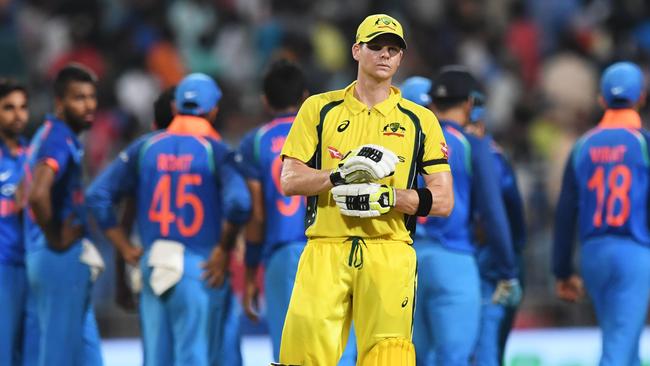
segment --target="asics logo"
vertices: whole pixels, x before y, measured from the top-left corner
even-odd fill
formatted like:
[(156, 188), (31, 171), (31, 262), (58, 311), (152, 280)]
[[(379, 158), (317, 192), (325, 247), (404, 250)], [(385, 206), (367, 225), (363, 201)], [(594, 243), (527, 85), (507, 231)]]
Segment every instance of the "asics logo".
[(337, 130), (338, 132), (342, 132), (346, 130), (350, 123), (350, 121), (348, 120), (344, 120), (338, 125)]
[(401, 306), (403, 308), (407, 306), (408, 302), (408, 297), (406, 297), (402, 303)]

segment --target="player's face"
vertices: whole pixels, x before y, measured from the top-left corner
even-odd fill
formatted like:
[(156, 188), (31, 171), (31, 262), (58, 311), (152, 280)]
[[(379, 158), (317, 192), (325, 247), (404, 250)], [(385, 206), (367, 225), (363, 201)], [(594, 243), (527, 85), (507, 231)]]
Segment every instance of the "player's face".
[(74, 130), (79, 131), (90, 127), (94, 119), (97, 106), (96, 89), (94, 84), (87, 82), (72, 81), (67, 86), (66, 91), (63, 97), (57, 100), (57, 110), (61, 113), (64, 120), (72, 126)]
[(9, 138), (14, 138), (23, 132), (29, 117), (27, 106), (27, 96), (23, 91), (17, 90), (12, 92), (0, 99), (0, 134)]
[(359, 63), (359, 71), (369, 76), (374, 79), (382, 81), (391, 79), (397, 71), (403, 56), (403, 51), (400, 46), (399, 42), (394, 35), (387, 34), (378, 36), (367, 43), (361, 44), (355, 44), (353, 47), (353, 56)]

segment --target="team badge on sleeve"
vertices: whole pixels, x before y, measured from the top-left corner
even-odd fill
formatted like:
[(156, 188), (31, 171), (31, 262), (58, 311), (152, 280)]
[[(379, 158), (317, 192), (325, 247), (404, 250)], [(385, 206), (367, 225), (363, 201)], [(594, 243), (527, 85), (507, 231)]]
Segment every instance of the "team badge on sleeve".
[(448, 159), (449, 155), (449, 149), (448, 145), (444, 142), (440, 142), (441, 147), (440, 149), (443, 154), (444, 158), (447, 159)]

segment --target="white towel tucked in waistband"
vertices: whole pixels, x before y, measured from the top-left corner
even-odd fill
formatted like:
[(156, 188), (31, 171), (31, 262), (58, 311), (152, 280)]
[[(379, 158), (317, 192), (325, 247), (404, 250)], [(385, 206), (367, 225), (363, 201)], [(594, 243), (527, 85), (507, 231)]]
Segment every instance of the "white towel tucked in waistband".
[(82, 250), (81, 254), (79, 258), (81, 262), (89, 266), (90, 267), (91, 281), (95, 282), (98, 276), (103, 272), (105, 268), (105, 264), (99, 252), (95, 246), (91, 241), (86, 238), (83, 238), (81, 243), (82, 245)]
[(184, 245), (178, 242), (167, 240), (157, 240), (152, 245), (148, 261), (148, 265), (153, 268), (149, 281), (154, 293), (159, 296), (179, 282), (183, 274), (184, 268)]

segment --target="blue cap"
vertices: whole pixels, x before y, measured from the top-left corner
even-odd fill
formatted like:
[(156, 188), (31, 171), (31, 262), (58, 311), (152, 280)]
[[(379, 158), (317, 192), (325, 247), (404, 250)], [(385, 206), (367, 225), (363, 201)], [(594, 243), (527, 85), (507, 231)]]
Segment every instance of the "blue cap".
[(407, 79), (402, 83), (400, 88), (402, 93), (403, 98), (407, 99), (422, 106), (428, 106), (431, 102), (431, 98), (429, 94), (431, 87), (432, 83), (430, 79), (424, 77), (418, 76), (414, 76)]
[(609, 108), (625, 108), (630, 107), (639, 101), (644, 85), (644, 78), (643, 73), (639, 67), (635, 64), (630, 62), (618, 62), (608, 67), (603, 73), (600, 84), (601, 93), (606, 103)]
[(178, 84), (175, 94), (175, 103), (179, 114), (200, 115), (206, 114), (216, 106), (222, 95), (222, 92), (216, 83), (210, 76), (200, 73), (194, 73), (187, 76)]

